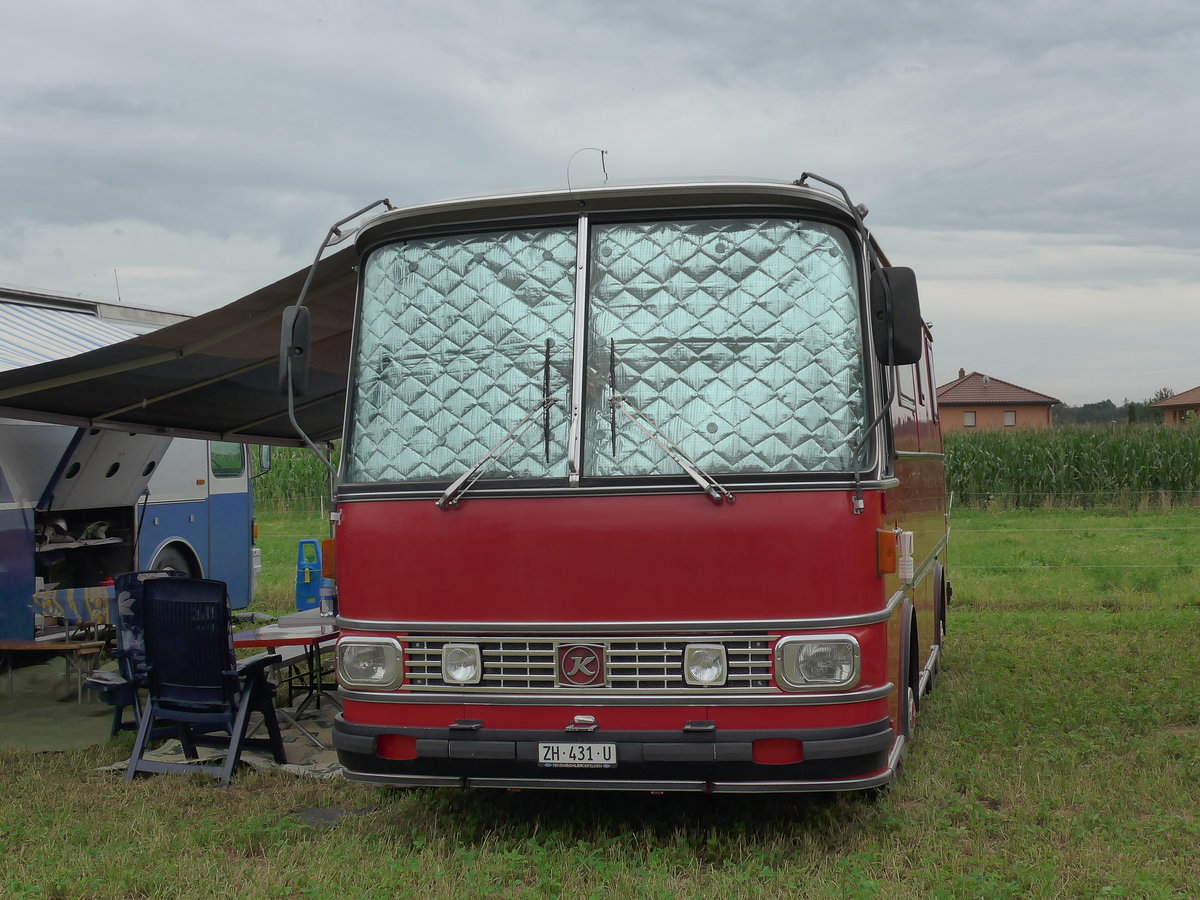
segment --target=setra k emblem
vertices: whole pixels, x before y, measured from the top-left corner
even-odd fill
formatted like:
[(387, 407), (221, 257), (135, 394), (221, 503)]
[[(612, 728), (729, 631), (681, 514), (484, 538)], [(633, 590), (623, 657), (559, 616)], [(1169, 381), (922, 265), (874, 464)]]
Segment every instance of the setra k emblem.
[(578, 687), (601, 686), (606, 682), (604, 659), (604, 646), (596, 644), (564, 644), (557, 647), (557, 679), (560, 686)]

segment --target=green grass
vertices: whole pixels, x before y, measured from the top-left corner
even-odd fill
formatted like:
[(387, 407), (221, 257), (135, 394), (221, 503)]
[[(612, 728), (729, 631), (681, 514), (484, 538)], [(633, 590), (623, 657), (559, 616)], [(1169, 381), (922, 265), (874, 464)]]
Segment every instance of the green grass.
[[(1107, 515), (1061, 511), (956, 514), (951, 559), (956, 589), (942, 679), (923, 707), (902, 783), (875, 800), (854, 796), (721, 797), (406, 791), (249, 773), (223, 791), (209, 782), (162, 776), (126, 783), (93, 769), (128, 755), (128, 743), (53, 754), (0, 752), (6, 803), (0, 811), (0, 897), (478, 897), (812, 897), (816, 898), (1195, 897), (1200, 872), (1200, 659), (1195, 547), (1200, 511), (1170, 513)], [(305, 519), (260, 517), (267, 541), (294, 546)], [(354, 811), (327, 828), (304, 825), (309, 808)], [(1098, 565), (1146, 566), (1120, 570), (1110, 585)]]
[(1200, 609), (1200, 509), (1178, 508), (1164, 511), (1132, 514), (1109, 510), (1011, 510), (1000, 513), (960, 509), (953, 514), (950, 560), (958, 608), (985, 610), (1052, 610), (1155, 611), (1164, 607)]
[(312, 538), (320, 540), (329, 536), (328, 518), (319, 512), (302, 507), (296, 512), (270, 504), (256, 504), (256, 519), (259, 529), (258, 545), (262, 552), (262, 570), (251, 609), (278, 615), (295, 611), (295, 585), (298, 542), (302, 539)]

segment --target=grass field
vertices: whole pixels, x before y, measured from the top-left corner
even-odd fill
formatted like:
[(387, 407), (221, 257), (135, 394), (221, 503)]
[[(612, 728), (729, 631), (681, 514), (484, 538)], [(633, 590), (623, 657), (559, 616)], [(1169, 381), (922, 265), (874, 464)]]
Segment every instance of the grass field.
[[(1200, 887), (1200, 511), (1166, 513), (966, 512), (955, 515), (950, 566), (956, 588), (942, 678), (923, 708), (902, 783), (875, 800), (854, 796), (753, 798), (398, 791), (261, 774), (242, 774), (227, 791), (205, 781), (157, 776), (128, 785), (93, 769), (128, 755), (128, 743), (56, 754), (1, 753), (0, 769), (7, 800), (0, 812), (0, 897), (241, 897), (334, 898), (495, 896), (909, 898), (1044, 897), (1196, 897)], [(290, 584), (296, 538), (319, 535), (319, 520), (260, 517), (269, 560), (284, 559), (287, 574), (268, 573), (268, 583)], [(289, 587), (267, 602), (287, 605)]]
[(321, 539), (329, 536), (329, 522), (318, 512), (288, 512), (261, 506), (255, 511), (260, 535), (258, 544), (262, 552), (263, 571), (259, 580), (252, 609), (276, 614), (294, 612), (297, 547), (299, 540), (308, 538)]

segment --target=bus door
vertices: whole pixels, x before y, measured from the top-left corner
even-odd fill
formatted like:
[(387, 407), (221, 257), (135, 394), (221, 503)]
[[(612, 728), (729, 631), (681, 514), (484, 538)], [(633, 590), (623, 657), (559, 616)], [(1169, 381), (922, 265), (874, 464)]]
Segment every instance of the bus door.
[(250, 603), (252, 524), (253, 511), (248, 471), (244, 445), (232, 442), (215, 441), (209, 443), (210, 478), (209, 483), (209, 519), (210, 577), (227, 582), (232, 608), (243, 609)]

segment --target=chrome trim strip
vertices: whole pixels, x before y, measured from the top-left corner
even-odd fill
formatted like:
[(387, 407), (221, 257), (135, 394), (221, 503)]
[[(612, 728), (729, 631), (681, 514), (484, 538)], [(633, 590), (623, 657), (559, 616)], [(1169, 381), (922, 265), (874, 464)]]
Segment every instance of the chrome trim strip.
[(944, 452), (928, 451), (917, 451), (897, 450), (895, 454), (897, 459), (912, 459), (916, 460), (923, 459), (944, 459)]
[(933, 548), (926, 556), (921, 563), (915, 570), (912, 583), (914, 586), (920, 584), (929, 573), (929, 571), (936, 563), (940, 554), (945, 550), (948, 545), (948, 534), (943, 534), (939, 539)]
[(810, 185), (799, 186), (791, 182), (756, 179), (688, 180), (596, 185), (568, 190), (558, 187), (521, 192), (449, 199), (418, 204), (381, 213), (364, 221), (356, 239), (357, 246), (378, 240), (376, 233), (426, 226), (425, 220), (436, 217), (435, 221), (488, 222), (506, 218), (577, 213), (584, 202), (589, 209), (600, 208), (606, 211), (640, 211), (650, 208), (666, 207), (669, 211), (709, 207), (777, 205), (799, 211), (819, 210), (850, 224), (854, 220), (842, 197)]
[(363, 773), (343, 768), (343, 775), (347, 780), (360, 781), (384, 784), (393, 784), (417, 787), (464, 787), (463, 779), (459, 777), (412, 775), (397, 775), (377, 773)]
[[(352, 427), (355, 409), (358, 400), (359, 386), (356, 376), (355, 356), (359, 345), (358, 341), (364, 284), (364, 278), (357, 278), (354, 290), (354, 302), (351, 313), (350, 358), (347, 363), (343, 400), (342, 435), (344, 447), (350, 447), (345, 438), (353, 439), (354, 433)], [(337, 477), (332, 484), (327, 484), (326, 491), (334, 500), (341, 481), (341, 476), (348, 471), (348, 452), (339, 452)], [(362, 273), (367, 262), (366, 258), (360, 256), (356, 271), (356, 275)], [(334, 535), (331, 529), (330, 536)]]
[(533, 706), (702, 706), (820, 706), (867, 702), (886, 698), (894, 691), (894, 684), (890, 682), (882, 686), (838, 693), (810, 694), (775, 691), (768, 694), (721, 694), (714, 691), (681, 691), (674, 693), (651, 691), (635, 694), (613, 690), (603, 693), (585, 692), (574, 689), (561, 689), (524, 693), (494, 693), (483, 690), (451, 692), (416, 691), (401, 693), (356, 691), (342, 687), (338, 695), (340, 699), (362, 702), (410, 705), (458, 705), (463, 704)]
[[(615, 496), (663, 494), (671, 495), (680, 494), (695, 495), (695, 485), (690, 480), (686, 485), (679, 483), (652, 485), (598, 485), (569, 487), (565, 485), (556, 486), (487, 488), (475, 484), (470, 494), (474, 499), (487, 498), (493, 499), (522, 497), (595, 496)], [(783, 492), (849, 492), (855, 489), (854, 481), (770, 482), (740, 482), (725, 480), (724, 473), (719, 473), (722, 478), (722, 485), (731, 490), (750, 493)], [(348, 492), (339, 488), (338, 503), (398, 500), (419, 501), (437, 499), (445, 489), (382, 489)], [(899, 486), (899, 480), (894, 478), (863, 480), (862, 487), (865, 491), (891, 490)]]
[(882, 610), (849, 616), (785, 620), (703, 621), (677, 622), (664, 621), (620, 622), (471, 622), (454, 623), (421, 621), (399, 622), (338, 617), (337, 623), (341, 629), (395, 632), (401, 637), (409, 634), (424, 639), (428, 633), (439, 636), (473, 634), (482, 638), (493, 635), (521, 636), (558, 634), (574, 636), (602, 633), (606, 636), (630, 634), (643, 634), (656, 637), (687, 634), (729, 632), (795, 631), (850, 628), (882, 623), (890, 619), (904, 598), (904, 590), (894, 593)]
[[(714, 642), (772, 641), (774, 635), (761, 631), (743, 631), (737, 634), (714, 630), (704, 636)], [(461, 639), (461, 634), (455, 634), (423, 631), (397, 636), (400, 641), (408, 640), (425, 642), (454, 641)], [(614, 635), (586, 632), (581, 635), (572, 633), (570, 641), (559, 641), (554, 643), (571, 644), (595, 643), (604, 644), (614, 640)], [(669, 634), (655, 634), (644, 637), (644, 641), (656, 643), (686, 643), (689, 641), (681, 636)], [(648, 648), (637, 649), (630, 647), (618, 648), (622, 654), (644, 653), (642, 654), (682, 653), (682, 650), (677, 651)], [(528, 640), (530, 636), (524, 633), (493, 637), (480, 633), (480, 640), (510, 640), (521, 641)], [(766, 652), (766, 648), (754, 648), (743, 647), (734, 649), (740, 652), (750, 652), (754, 649), (760, 649)], [(598, 623), (587, 623), (588, 628), (599, 628)]]
[(941, 649), (940, 645), (933, 645), (926, 663), (920, 674), (918, 696), (922, 696), (928, 692), (930, 682), (933, 676), (933, 671), (939, 660), (941, 653)]
[(500, 778), (492, 777), (466, 777), (465, 781), (468, 788), (496, 788), (505, 789), (538, 788), (562, 790), (601, 790), (675, 792), (705, 792), (709, 789), (707, 783), (702, 781), (660, 781), (581, 779)]
[(932, 552), (928, 557), (935, 557), (948, 547), (949, 535), (948, 529), (946, 532), (942, 533), (935, 545)]
[(603, 790), (638, 791), (704, 792), (708, 790), (707, 782), (700, 781), (656, 781), (543, 778), (477, 778), (378, 773), (372, 774), (345, 769), (344, 776), (349, 780), (401, 786), (421, 787), (578, 790), (595, 791)]
[(581, 443), (586, 361), (584, 353), (587, 325), (587, 275), (589, 220), (585, 212), (579, 216), (577, 226), (577, 246), (572, 351), (573, 355), (572, 368), (570, 422), (568, 436), (568, 481), (573, 488), (578, 486), (581, 470)]

